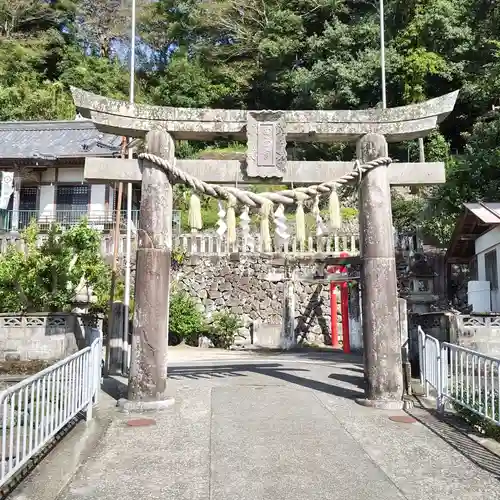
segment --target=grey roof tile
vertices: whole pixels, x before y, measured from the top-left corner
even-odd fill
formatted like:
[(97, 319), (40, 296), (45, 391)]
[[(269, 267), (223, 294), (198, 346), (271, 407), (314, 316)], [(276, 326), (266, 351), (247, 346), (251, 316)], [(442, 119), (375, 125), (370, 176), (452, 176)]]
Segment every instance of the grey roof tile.
[(75, 120), (73, 121), (42, 121), (20, 122), (0, 122), (0, 158), (4, 159), (11, 158), (42, 158), (53, 159), (66, 157), (81, 158), (88, 156), (113, 156), (120, 151), (121, 137), (100, 132), (90, 120)]

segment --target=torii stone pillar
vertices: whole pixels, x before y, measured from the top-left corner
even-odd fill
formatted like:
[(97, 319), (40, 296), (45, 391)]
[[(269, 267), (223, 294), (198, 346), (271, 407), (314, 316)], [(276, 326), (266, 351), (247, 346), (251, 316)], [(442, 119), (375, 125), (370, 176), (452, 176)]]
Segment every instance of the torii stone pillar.
[[(144, 160), (142, 176), (142, 195), (139, 222), (135, 293), (134, 324), (132, 341), (128, 396), (128, 402), (123, 405), (133, 408), (138, 406), (143, 409), (156, 409), (172, 403), (172, 399), (167, 397), (167, 361), (169, 302), (169, 288), (172, 242), (172, 186), (166, 173), (156, 165)], [(155, 128), (146, 135), (146, 150), (173, 163), (175, 154), (173, 138), (163, 129)]]
[[(401, 353), (401, 343), (398, 325), (397, 283), (392, 222), (390, 187), (388, 177), (387, 166), (381, 166), (370, 170), (362, 177), (360, 188), (359, 214), (362, 266), (361, 265), (362, 315), (365, 375), (367, 382), (366, 399), (358, 400), (361, 404), (383, 409), (402, 409), (403, 379)], [(357, 143), (357, 157), (364, 163), (388, 155), (387, 142), (382, 134), (366, 134)]]

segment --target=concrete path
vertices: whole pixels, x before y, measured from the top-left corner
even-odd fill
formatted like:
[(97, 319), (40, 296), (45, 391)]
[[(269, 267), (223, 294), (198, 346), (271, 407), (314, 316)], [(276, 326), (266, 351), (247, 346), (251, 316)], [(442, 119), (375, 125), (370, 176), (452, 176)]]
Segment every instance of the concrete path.
[(170, 388), (176, 399), (174, 406), (162, 412), (143, 416), (155, 419), (156, 425), (147, 427), (127, 427), (126, 421), (137, 416), (116, 413), (116, 418), (93, 456), (79, 471), (59, 500), (105, 500), (169, 499), (176, 500), (322, 500), (326, 499), (351, 500), (377, 499), (450, 500), (500, 498), (500, 459), (452, 428), (440, 422), (423, 410), (414, 410), (414, 416), (422, 422), (398, 425), (387, 417), (403, 412), (384, 412), (361, 407), (353, 399), (362, 394), (362, 370), (360, 360), (336, 354), (262, 355), (245, 355), (231, 359), (226, 353), (208, 362), (197, 355), (174, 361), (170, 371)]

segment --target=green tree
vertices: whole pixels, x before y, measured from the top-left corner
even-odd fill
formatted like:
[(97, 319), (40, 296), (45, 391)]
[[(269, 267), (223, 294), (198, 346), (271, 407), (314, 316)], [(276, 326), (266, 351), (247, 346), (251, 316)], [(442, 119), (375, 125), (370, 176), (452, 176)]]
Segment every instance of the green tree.
[(108, 305), (111, 273), (109, 267), (100, 255), (100, 244), (101, 234), (87, 225), (83, 219), (80, 224), (65, 231), (55, 224), (51, 227), (47, 236), (41, 245), (37, 245), (39, 238), (38, 226), (34, 222), (24, 231), (23, 236), (27, 251), (19, 250), (12, 245), (4, 255), (0, 256), (0, 312), (28, 312), (67, 311), (71, 309), (76, 290), (83, 276), (86, 286), (91, 287), (98, 300), (93, 307), (95, 311), (104, 311)]
[[(81, 42), (81, 31), (98, 17), (98, 11), (94, 12), (92, 19), (88, 13), (86, 24), (81, 15), (83, 4), (88, 11), (88, 2), (84, 2), (56, 0), (48, 2), (33, 0), (14, 0), (10, 2), (0, 0), (0, 120), (31, 120), (72, 119), (75, 115), (75, 110), (69, 90), (69, 85), (75, 84), (88, 90), (120, 98), (128, 96), (128, 69), (115, 57), (97, 57), (87, 53), (87, 48), (92, 43), (88, 38)], [(106, 21), (101, 17), (101, 26)]]
[(466, 145), (463, 154), (452, 157), (447, 163), (447, 183), (433, 188), (427, 204), (425, 225), (428, 231), (438, 237), (442, 244), (447, 245), (458, 216), (463, 210), (463, 203), (481, 201), (489, 202), (498, 201), (500, 189), (500, 116), (496, 113), (491, 119), (479, 120), (474, 126), (471, 134), (465, 135)]
[[(139, 0), (138, 5), (136, 100), (160, 105), (271, 109), (359, 109), (381, 105), (378, 1), (372, 0), (223, 0), (212, 2), (160, 0), (153, 2)], [(420, 190), (421, 211), (418, 224), (445, 239), (460, 204), (470, 198), (492, 198), (496, 188), (495, 125), (481, 120), (500, 100), (500, 6), (490, 0), (385, 0), (387, 91), (389, 107), (408, 104), (462, 89), (454, 112), (425, 143), (427, 160), (446, 160), (449, 181), (446, 186)], [(73, 118), (75, 112), (68, 86), (77, 85), (93, 92), (123, 99), (128, 98), (129, 2), (94, 0), (57, 0), (42, 2), (35, 0), (0, 0), (0, 120)], [(347, 160), (353, 157), (353, 146), (312, 144), (290, 144), (290, 156), (298, 160)], [(403, 161), (414, 161), (419, 157), (416, 141), (390, 146), (391, 157)], [(181, 157), (193, 157), (208, 144), (182, 141), (178, 149)], [(203, 199), (204, 205), (213, 216), (214, 206)], [(176, 201), (186, 204), (183, 192)], [(226, 147), (228, 143), (218, 143), (215, 147)], [(407, 205), (404, 218), (409, 224)], [(470, 187), (472, 178), (479, 184)]]

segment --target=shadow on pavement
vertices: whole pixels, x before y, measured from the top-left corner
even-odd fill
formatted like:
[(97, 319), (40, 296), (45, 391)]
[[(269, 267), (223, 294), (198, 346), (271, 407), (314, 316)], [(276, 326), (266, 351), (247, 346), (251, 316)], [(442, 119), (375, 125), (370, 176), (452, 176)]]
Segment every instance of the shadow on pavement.
[[(278, 370), (263, 369), (259, 370), (254, 370), (258, 373), (260, 373), (300, 386), (347, 399), (356, 399), (363, 395), (363, 391), (352, 390), (347, 388), (312, 379), (304, 378), (293, 374), (283, 370)], [(300, 370), (291, 369), (291, 371), (295, 372)]]
[[(194, 379), (205, 379), (215, 377), (219, 378), (228, 377), (242, 377), (252, 373), (268, 376), (282, 381), (329, 394), (349, 399), (354, 399), (360, 397), (364, 391), (339, 386), (334, 383), (329, 383), (299, 376), (294, 373), (310, 373), (309, 370), (302, 368), (287, 368), (280, 364), (226, 364), (228, 365), (206, 366), (193, 366), (171, 367), (169, 370), (169, 378), (176, 380), (183, 378)], [(352, 376), (340, 374), (332, 374), (328, 378), (361, 387), (363, 383), (363, 378), (359, 376)]]
[(472, 432), (472, 429), (453, 415), (447, 414), (442, 415), (436, 411), (425, 407), (418, 401), (413, 409), (406, 411), (409, 414), (438, 436), (472, 462), (482, 469), (491, 474), (500, 480), (500, 457), (486, 448), (476, 441), (468, 436), (466, 432)]
[(119, 399), (126, 398), (128, 391), (128, 387), (126, 383), (117, 377), (113, 376), (102, 379), (101, 390), (114, 399), (118, 401)]
[[(354, 399), (363, 395), (364, 382), (361, 369), (357, 366), (345, 367), (346, 370), (359, 374), (332, 373), (328, 377), (329, 381), (322, 381), (300, 375), (310, 373), (309, 369), (294, 367), (289, 368), (279, 363), (227, 363), (214, 365), (172, 366), (168, 368), (168, 379), (173, 380), (208, 380), (247, 377), (252, 374), (258, 374), (273, 378), (284, 382), (348, 399)], [(122, 377), (111, 377), (103, 379), (102, 390), (116, 400), (127, 397), (127, 390), (126, 379)], [(342, 383), (350, 384), (354, 388), (342, 387)], [(345, 362), (353, 363), (352, 358)]]
[(284, 368), (282, 364), (276, 363), (269, 363), (260, 365), (249, 363), (244, 363), (232, 364), (231, 363), (214, 365), (174, 366), (168, 368), (168, 378), (172, 380), (189, 379), (195, 380), (198, 379), (225, 378), (232, 377), (244, 377), (249, 374), (245, 372), (250, 372), (265, 368), (276, 369)]
[(345, 354), (342, 350), (325, 347), (309, 348), (302, 347), (286, 350), (262, 348), (254, 349), (250, 349), (253, 355), (257, 356), (268, 357), (271, 355), (276, 356), (293, 354), (294, 358), (297, 359), (307, 361), (329, 361), (333, 363), (347, 363), (355, 365), (359, 365), (361, 372), (363, 369), (363, 356), (359, 353)]
[(364, 391), (365, 387), (365, 383), (364, 378), (358, 375), (351, 375), (343, 373), (333, 373), (328, 376), (329, 380), (330, 379), (336, 380), (348, 383), (353, 385)]

